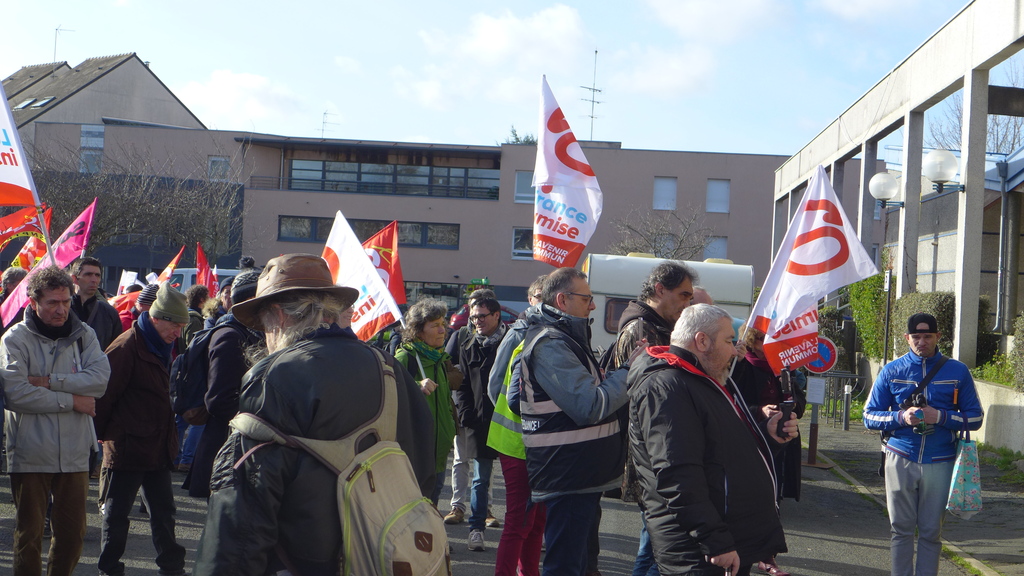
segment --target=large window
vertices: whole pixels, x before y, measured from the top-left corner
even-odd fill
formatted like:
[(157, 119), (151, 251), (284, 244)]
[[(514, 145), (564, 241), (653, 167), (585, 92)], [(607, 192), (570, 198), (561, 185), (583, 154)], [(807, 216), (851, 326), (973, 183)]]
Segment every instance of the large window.
[(673, 177), (654, 177), (653, 201), (652, 208), (655, 210), (662, 210), (675, 211), (677, 206), (677, 178)]
[(533, 176), (533, 171), (517, 171), (516, 175), (514, 201), (516, 203), (526, 203), (531, 204), (535, 203), (535, 189), (532, 184)]
[(728, 237), (711, 237), (704, 251), (704, 259), (714, 258), (723, 259), (728, 259)]
[(731, 180), (717, 179), (710, 179), (707, 181), (706, 204), (706, 212), (713, 213), (729, 213)]
[(516, 227), (513, 230), (512, 251), (511, 255), (513, 259), (533, 259), (533, 248), (532, 244), (533, 238), (533, 229)]
[(335, 218), (326, 218), (291, 216), (279, 216), (279, 225), (278, 239), (283, 241), (326, 242)]
[[(460, 237), (460, 224), (416, 222), (407, 222), (399, 221), (398, 226), (398, 240), (400, 246), (442, 249), (458, 249)], [(378, 232), (391, 222), (387, 220), (349, 219), (349, 223), (359, 240), (363, 242)]]
[(103, 125), (82, 125), (80, 129), (80, 173), (99, 173), (102, 169), (102, 160), (104, 144), (105, 128)]
[(308, 160), (292, 160), (288, 188), (298, 190), (314, 190), (351, 193), (448, 197), (497, 200), (500, 175), (499, 169), (464, 168)]
[(226, 156), (211, 156), (208, 156), (208, 178), (212, 181), (229, 181), (231, 172), (230, 158)]

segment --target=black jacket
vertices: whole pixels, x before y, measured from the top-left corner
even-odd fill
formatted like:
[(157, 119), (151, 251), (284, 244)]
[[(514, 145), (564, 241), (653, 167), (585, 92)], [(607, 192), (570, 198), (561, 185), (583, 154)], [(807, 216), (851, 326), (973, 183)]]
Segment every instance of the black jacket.
[(240, 389), (248, 367), (245, 358), (245, 351), (248, 347), (261, 343), (263, 335), (250, 329), (237, 320), (229, 313), (223, 322), (218, 324), (210, 338), (208, 353), (209, 363), (207, 374), (208, 389), (204, 400), (210, 415), (196, 448), (193, 462), (183, 486), (192, 497), (206, 498), (210, 497), (210, 482), (215, 456), (228, 437), (229, 429), (228, 423), (238, 411)]
[(652, 348), (635, 360), (630, 370), (630, 445), (644, 490), (643, 501), (654, 553), (663, 574), (721, 574), (721, 570), (704, 559), (735, 550), (743, 567), (787, 550), (775, 498), (775, 484), (771, 451), (779, 446), (756, 426), (734, 386), (726, 389), (704, 374), (693, 354), (674, 346)]
[[(261, 448), (242, 460), (244, 454), (258, 444), (233, 430), (215, 460), (207, 522), (196, 555), (195, 576), (260, 576), (283, 568), (273, 551), (279, 544), (300, 574), (336, 574), (342, 543), (336, 491), (337, 477), (307, 452), (274, 444)], [(239, 398), (239, 410), (256, 414), (287, 434), (316, 439), (333, 440), (346, 435), (371, 419), (381, 408), (380, 369), (373, 351), (350, 331), (333, 326), (260, 360), (248, 373)], [(425, 496), (431, 493), (434, 483), (433, 422), (424, 397), (405, 369), (395, 370), (398, 387), (397, 441), (406, 452)]]
[[(494, 408), (487, 392), (488, 380), (501, 340), (499, 336), (489, 345), (483, 344), (475, 331), (459, 332), (449, 340), (450, 353), (465, 379), (462, 385), (452, 393), (456, 408), (460, 426), (465, 430), (467, 453), (462, 457), (492, 459), (498, 457), (498, 453), (487, 445), (487, 437)], [(507, 330), (502, 324), (497, 328), (502, 334)]]
[(616, 338), (613, 368), (626, 364), (635, 347), (645, 338), (648, 346), (668, 346), (673, 326), (658, 314), (655, 310), (645, 303), (640, 301), (631, 301), (624, 310), (619, 322), (617, 340)]
[(72, 298), (72, 309), (81, 321), (93, 328), (102, 349), (106, 349), (124, 330), (119, 314), (98, 292), (95, 297), (83, 303), (80, 296), (76, 293)]

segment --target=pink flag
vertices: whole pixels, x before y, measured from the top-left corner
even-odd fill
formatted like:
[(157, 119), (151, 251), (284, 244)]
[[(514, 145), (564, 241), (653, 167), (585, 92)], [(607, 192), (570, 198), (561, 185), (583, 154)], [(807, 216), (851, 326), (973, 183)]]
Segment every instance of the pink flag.
[(768, 361), (777, 374), (784, 367), (797, 368), (818, 359), (817, 331), (817, 302), (830, 292), (879, 272), (865, 250), (833, 189), (823, 168), (819, 166), (810, 179), (806, 193), (794, 216), (747, 324), (765, 333), (764, 350)]
[(367, 340), (381, 329), (401, 318), (401, 312), (387, 286), (343, 215), (338, 211), (322, 255), (327, 262), (336, 284), (356, 288), (361, 293), (353, 306), (352, 328), (361, 340)]
[(574, 267), (595, 230), (603, 208), (603, 197), (596, 177), (550, 89), (545, 78), (542, 78), (541, 115), (533, 186), (536, 190), (533, 241), (534, 259), (548, 263), (556, 267)]
[[(96, 202), (96, 198), (55, 242), (52, 253), (57, 266), (64, 267), (68, 265), (77, 258), (84, 254), (89, 238)], [(19, 310), (28, 302), (28, 296), (26, 290), (27, 280), (44, 267), (51, 265), (51, 260), (49, 258), (40, 261), (38, 265), (30, 271), (24, 280), (20, 282), (10, 297), (5, 300), (0, 308), (0, 315), (4, 326), (8, 325), (14, 318)]]
[(40, 206), (40, 202), (19, 135), (7, 98), (2, 86), (0, 86), (0, 102), (2, 102), (3, 112), (0, 116), (0, 206), (26, 206), (31, 205)]

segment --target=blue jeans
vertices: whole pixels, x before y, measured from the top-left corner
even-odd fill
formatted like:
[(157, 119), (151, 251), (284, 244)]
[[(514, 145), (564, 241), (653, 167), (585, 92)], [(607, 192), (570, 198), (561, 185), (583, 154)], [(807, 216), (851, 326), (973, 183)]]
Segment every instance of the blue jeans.
[(646, 516), (645, 512), (641, 510), (640, 514), (642, 523), (641, 528), (639, 546), (632, 573), (632, 576), (659, 576), (659, 572), (654, 559), (653, 550), (649, 534), (647, 529)]
[(486, 522), (488, 507), (488, 495), (494, 459), (484, 458), (477, 458), (473, 461), (474, 471), (474, 477), (471, 488), (471, 515), (469, 521), (470, 530), (478, 530), (483, 531), (486, 527)]
[(590, 528), (596, 519), (600, 503), (601, 493), (590, 493), (586, 494), (568, 494), (543, 500), (547, 507), (547, 519), (545, 527), (545, 541), (547, 549), (543, 566), (543, 576), (581, 576), (585, 573), (587, 561), (588, 540)]
[(179, 439), (179, 453), (174, 464), (186, 464), (190, 465), (192, 464), (198, 442), (206, 425), (196, 426), (189, 425), (180, 415), (176, 415), (175, 419), (177, 427)]

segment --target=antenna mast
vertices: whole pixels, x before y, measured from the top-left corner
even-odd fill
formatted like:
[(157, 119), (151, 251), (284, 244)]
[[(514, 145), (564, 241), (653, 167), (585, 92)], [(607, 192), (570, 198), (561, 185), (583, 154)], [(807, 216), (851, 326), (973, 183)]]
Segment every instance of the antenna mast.
[(332, 125), (336, 125), (339, 123), (333, 122), (328, 122), (328, 116), (333, 114), (328, 111), (330, 110), (325, 110), (322, 117), (321, 134), (321, 139), (325, 138), (326, 127), (328, 124)]
[(595, 112), (595, 105), (603, 102), (596, 100), (596, 96), (603, 91), (596, 88), (597, 59), (598, 51), (594, 50), (594, 69), (593, 84), (591, 87), (583, 86), (580, 87), (591, 92), (590, 98), (583, 98), (582, 100), (591, 103), (591, 112), (589, 116), (591, 121), (590, 126), (590, 140), (593, 140)]
[(53, 65), (52, 74), (55, 75), (57, 64), (57, 43), (58, 37), (60, 32), (74, 32), (74, 30), (60, 28), (63, 25), (59, 25), (55, 30), (54, 50), (53, 61)]

